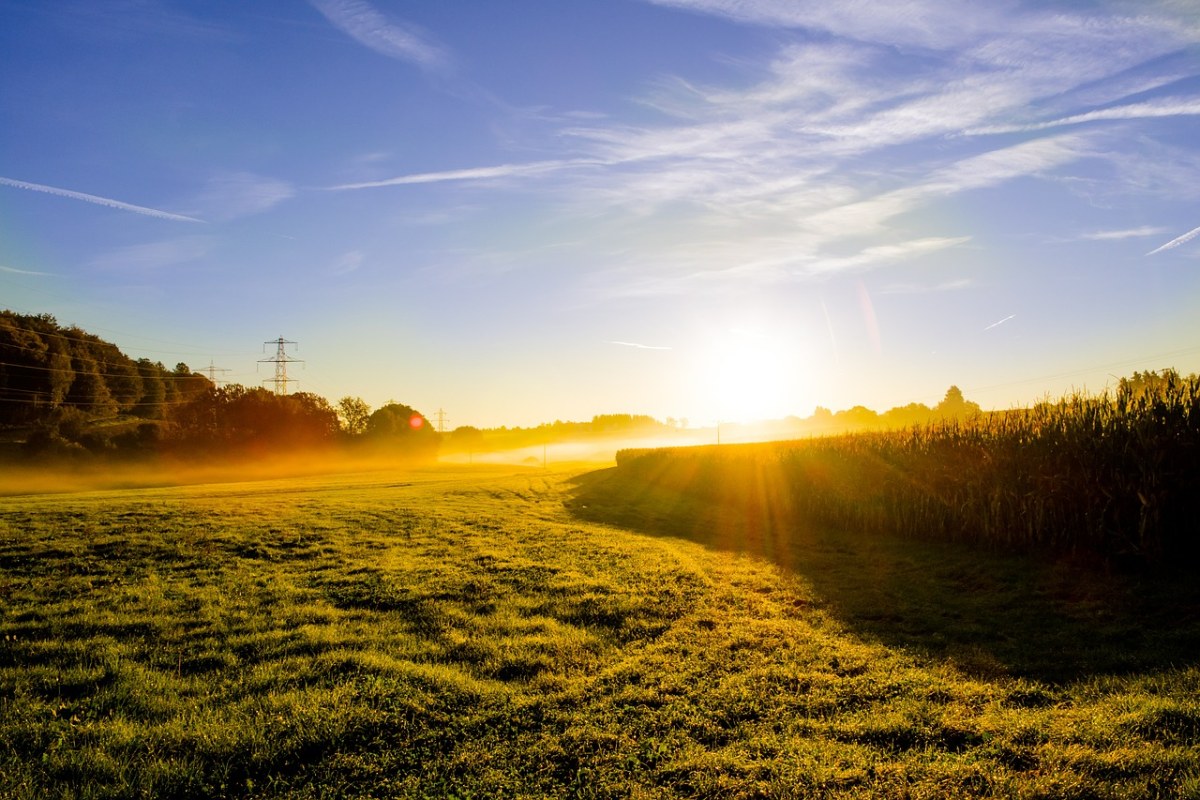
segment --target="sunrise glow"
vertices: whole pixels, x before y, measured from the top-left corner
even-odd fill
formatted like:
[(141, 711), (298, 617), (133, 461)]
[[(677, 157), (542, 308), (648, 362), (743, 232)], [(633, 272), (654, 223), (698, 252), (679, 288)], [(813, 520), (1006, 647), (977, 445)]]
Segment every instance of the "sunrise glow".
[(1133, 369), (1200, 369), (1197, 209), (1200, 26), (1186, 2), (1013, 4), (645, 0), (538, 5), (413, 3), (337, 0), (215, 5), (99, 0), (82, 4), (6, 3), (0, 13), (0, 208), (0, 292), (7, 307), (106, 336), (134, 358), (208, 369), (223, 382), (260, 386), (263, 341), (283, 334), (305, 364), (280, 385), (329, 398), (356, 397), (375, 409), (393, 398), (425, 413), (442, 408), (451, 426), (531, 425), (619, 411), (692, 421), (806, 415), (816, 406), (934, 404), (952, 383), (987, 408), (1004, 408), (1078, 388), (1099, 390)]

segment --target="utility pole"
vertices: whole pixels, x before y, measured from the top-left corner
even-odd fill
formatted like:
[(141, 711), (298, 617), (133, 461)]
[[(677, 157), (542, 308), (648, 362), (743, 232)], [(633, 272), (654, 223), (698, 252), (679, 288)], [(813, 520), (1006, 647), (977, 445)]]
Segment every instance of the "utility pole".
[(437, 427), (437, 431), (440, 433), (444, 433), (445, 429), (446, 413), (440, 407), (436, 413)]
[(213, 365), (213, 361), (210, 358), (210, 364), (207, 368), (203, 368), (197, 371), (198, 373), (207, 375), (208, 378), (213, 385), (216, 386), (227, 381), (221, 379), (219, 380), (215, 377), (217, 373), (225, 374), (231, 371), (230, 369), (222, 368), (217, 368)]
[(305, 363), (301, 360), (287, 356), (286, 349), (287, 345), (298, 345), (293, 341), (287, 341), (281, 335), (278, 339), (264, 342), (264, 352), (266, 344), (275, 344), (277, 347), (275, 357), (260, 359), (258, 363), (275, 363), (275, 373), (273, 378), (263, 380), (262, 383), (272, 383), (275, 394), (284, 395), (288, 393), (288, 383), (297, 381), (287, 376), (287, 367), (288, 363)]

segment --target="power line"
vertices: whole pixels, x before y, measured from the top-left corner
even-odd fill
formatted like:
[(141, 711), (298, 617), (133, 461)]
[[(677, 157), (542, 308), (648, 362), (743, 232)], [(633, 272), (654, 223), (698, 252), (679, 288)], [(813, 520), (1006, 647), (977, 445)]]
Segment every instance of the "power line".
[(304, 363), (303, 361), (288, 356), (286, 350), (287, 345), (297, 345), (297, 342), (286, 340), (281, 335), (278, 339), (264, 342), (264, 349), (266, 344), (275, 344), (277, 347), (275, 356), (271, 358), (260, 359), (258, 363), (275, 363), (275, 373), (273, 378), (262, 380), (264, 384), (269, 382), (274, 385), (274, 393), (278, 395), (286, 395), (288, 391), (288, 384), (298, 380), (289, 378), (287, 374), (287, 363)]
[[(0, 317), (7, 317), (8, 319), (48, 317), (54, 320), (53, 324), (58, 326), (58, 331), (49, 331), (26, 327), (13, 326), (17, 329), (42, 335), (52, 335), (71, 340), (89, 342), (99, 341), (108, 344), (114, 344), (91, 333), (94, 330), (117, 334), (123, 337), (163, 344), (174, 345), (184, 348), (193, 348), (193, 345), (134, 334), (107, 328), (90, 326), (85, 330), (73, 322), (64, 328), (55, 315), (43, 312), (21, 311), (9, 306), (0, 310)], [(193, 353), (177, 350), (158, 350), (133, 345), (131, 349), (158, 354), (177, 355), (196, 355), (203, 351), (198, 350)], [(76, 330), (84, 336), (68, 334), (67, 330)], [(231, 352), (222, 355), (239, 355)]]
[[(62, 368), (46, 367), (33, 364), (24, 364), (0, 361), (0, 367), (8, 367), (25, 370), (30, 370), (60, 374), (80, 374), (93, 375), (106, 378), (143, 378), (158, 379), (164, 381), (187, 381), (199, 374), (179, 375), (168, 373), (152, 376), (145, 376), (140, 373), (92, 371), (75, 369), (73, 364)], [(113, 363), (105, 362), (97, 362), (97, 366), (120, 366)]]
[(228, 382), (224, 380), (218, 380), (215, 376), (218, 372), (223, 374), (231, 372), (232, 370), (225, 368), (216, 368), (213, 364), (213, 362), (210, 358), (210, 365), (206, 368), (199, 369), (195, 372), (206, 374), (213, 385), (217, 386), (222, 383)]
[[(41, 336), (51, 336), (66, 340), (95, 344), (107, 345), (119, 350), (119, 346), (85, 330), (74, 324), (64, 327), (55, 320), (52, 324), (59, 327), (55, 330), (49, 330), (13, 324), (12, 329)], [(36, 314), (14, 312), (10, 309), (0, 310), (0, 317), (15, 321), (21, 318), (38, 318)], [(167, 344), (178, 344), (182, 347), (192, 347), (187, 345), (130, 334), (103, 328), (95, 328), (95, 330), (102, 330), (132, 338), (141, 338), (149, 341)], [(181, 351), (175, 350), (156, 350), (140, 347), (136, 347), (139, 351), (166, 354), (182, 355)]]

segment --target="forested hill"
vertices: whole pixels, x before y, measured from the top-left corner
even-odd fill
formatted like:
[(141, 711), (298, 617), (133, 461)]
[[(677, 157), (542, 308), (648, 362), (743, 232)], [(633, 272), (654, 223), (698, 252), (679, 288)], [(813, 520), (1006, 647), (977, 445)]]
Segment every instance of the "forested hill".
[(428, 458), (436, 454), (440, 437), (416, 410), (394, 401), (373, 412), (359, 398), (343, 398), (339, 405), (347, 420), (344, 430), (337, 411), (323, 397), (303, 392), (280, 395), (261, 387), (246, 387), (236, 384), (219, 387), (181, 362), (173, 370), (147, 359), (131, 359), (115, 345), (74, 326), (64, 328), (50, 315), (25, 315), (0, 310), (0, 459), (84, 460), (165, 455), (185, 459), (231, 456), (256, 458), (290, 451), (348, 445), (409, 459)]
[(206, 377), (194, 373), (183, 363), (172, 369), (144, 358), (135, 360), (124, 354), (117, 346), (77, 327), (61, 327), (51, 314), (24, 315), (0, 310), (0, 424), (15, 426), (38, 426), (65, 412), (95, 420), (127, 415), (149, 420), (161, 420), (168, 416), (168, 411), (209, 390), (212, 385)]

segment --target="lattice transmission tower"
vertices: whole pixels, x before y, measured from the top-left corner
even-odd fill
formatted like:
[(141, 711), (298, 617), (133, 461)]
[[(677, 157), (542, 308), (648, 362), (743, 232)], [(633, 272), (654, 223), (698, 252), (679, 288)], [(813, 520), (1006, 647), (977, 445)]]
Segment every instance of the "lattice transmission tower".
[(267, 344), (276, 344), (276, 350), (275, 357), (260, 359), (258, 363), (275, 363), (275, 370), (274, 377), (261, 381), (265, 384), (273, 384), (273, 390), (278, 395), (284, 395), (288, 393), (288, 383), (297, 382), (297, 379), (289, 378), (287, 374), (287, 365), (291, 363), (305, 363), (301, 360), (289, 356), (285, 350), (288, 345), (297, 345), (297, 342), (286, 340), (281, 336), (277, 339), (264, 342), (264, 351)]
[(210, 365), (195, 372), (206, 375), (214, 386), (217, 386), (228, 381), (216, 377), (218, 373), (223, 374), (230, 372), (230, 369), (215, 367), (213, 362), (210, 358)]

